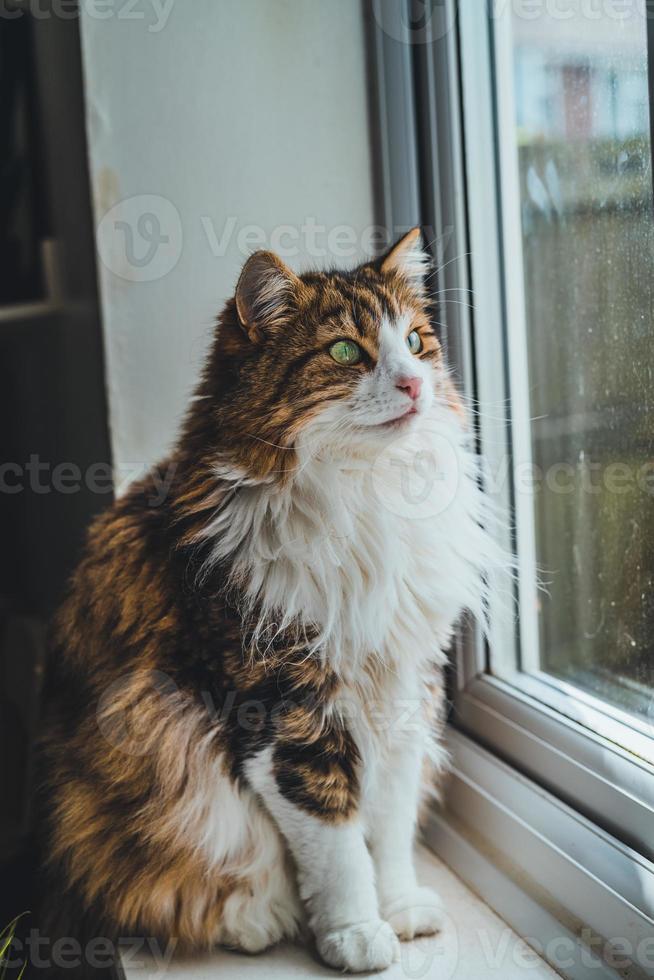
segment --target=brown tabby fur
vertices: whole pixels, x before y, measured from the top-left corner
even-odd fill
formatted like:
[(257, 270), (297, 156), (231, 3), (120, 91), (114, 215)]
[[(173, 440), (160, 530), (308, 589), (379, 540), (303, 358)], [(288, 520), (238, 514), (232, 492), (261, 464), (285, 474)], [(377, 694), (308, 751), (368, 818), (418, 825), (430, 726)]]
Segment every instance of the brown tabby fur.
[[(224, 493), (213, 469), (218, 458), (258, 479), (286, 482), (296, 463), (293, 445), (298, 433), (320, 407), (347, 394), (359, 374), (375, 363), (381, 314), (410, 310), (423, 344), (420, 358), (440, 359), (440, 345), (431, 327), (425, 298), (398, 275), (374, 262), (349, 273), (312, 273), (292, 278), (292, 296), (262, 331), (251, 329), (232, 298), (221, 314), (207, 364), (174, 452), (159, 467), (173, 478), (165, 501), (157, 503), (152, 475), (135, 485), (90, 527), (84, 555), (54, 625), (45, 723), (41, 745), (42, 784), (40, 806), (49, 881), (57, 902), (95, 910), (110, 930), (176, 938), (192, 948), (211, 945), (226, 897), (235, 889), (248, 889), (249, 882), (211, 871), (200, 851), (190, 848), (194, 826), (183, 826), (184, 802), (223, 758), (233, 780), (243, 780), (243, 761), (260, 748), (273, 742), (276, 776), (281, 790), (299, 806), (335, 821), (345, 819), (357, 804), (356, 748), (346, 730), (326, 721), (324, 708), (338, 693), (339, 679), (318, 661), (279, 637), (265, 662), (249, 647), (235, 592), (225, 588), (229, 568), (219, 567), (198, 585), (198, 574), (208, 547), (199, 537)], [(350, 337), (365, 351), (360, 364), (346, 371), (328, 356), (330, 343)], [(264, 712), (252, 712), (252, 701), (264, 706)]]

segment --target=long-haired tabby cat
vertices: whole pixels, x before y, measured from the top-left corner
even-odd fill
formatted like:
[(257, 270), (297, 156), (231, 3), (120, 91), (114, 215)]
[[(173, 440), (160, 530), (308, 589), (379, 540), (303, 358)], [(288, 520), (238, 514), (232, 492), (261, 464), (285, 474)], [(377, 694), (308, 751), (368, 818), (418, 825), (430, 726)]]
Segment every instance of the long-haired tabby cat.
[[(325, 962), (348, 971), (380, 970), (394, 961), (398, 940), (437, 932), (442, 915), (439, 897), (417, 882), (411, 854), (419, 804), (443, 758), (438, 732), (443, 703), (441, 673), (453, 626), (464, 608), (483, 615), (485, 570), (494, 557), (462, 406), (448, 375), (428, 311), (425, 255), (416, 229), (380, 259), (350, 271), (296, 275), (271, 252), (257, 252), (245, 263), (235, 292), (220, 316), (212, 349), (175, 450), (164, 464), (171, 486), (164, 501), (157, 500), (151, 475), (134, 486), (90, 528), (86, 550), (55, 625), (42, 753), (44, 780), (40, 796), (50, 890), (58, 904), (93, 916), (111, 935), (134, 934), (174, 939), (185, 948), (207, 949), (221, 943), (250, 953), (310, 931)], [(436, 461), (430, 503), (403, 484), (404, 470), (432, 454)]]

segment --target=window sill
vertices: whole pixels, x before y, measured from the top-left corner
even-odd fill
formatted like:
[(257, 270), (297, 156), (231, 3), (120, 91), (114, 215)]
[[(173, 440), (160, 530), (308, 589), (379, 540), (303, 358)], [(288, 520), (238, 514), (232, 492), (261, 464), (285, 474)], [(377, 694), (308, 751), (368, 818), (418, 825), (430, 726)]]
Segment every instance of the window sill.
[[(447, 867), (429, 851), (420, 849), (418, 864), (420, 881), (436, 888), (443, 898), (447, 912), (445, 928), (438, 937), (402, 944), (401, 960), (381, 975), (386, 980), (406, 980), (410, 977), (444, 980), (475, 980), (494, 975), (505, 980), (527, 977), (537, 980), (553, 979), (558, 975), (510, 928)], [(191, 961), (173, 961), (167, 969), (140, 955), (138, 963), (124, 969), (128, 980), (209, 980), (219, 976), (225, 980), (290, 980), (338, 976), (336, 972), (322, 965), (306, 950), (298, 946), (284, 945), (259, 956), (252, 957), (221, 950), (209, 956)]]
[(563, 976), (575, 980), (615, 980), (619, 977), (633, 979), (654, 975), (654, 864), (455, 729), (449, 729), (448, 739), (452, 757), (452, 770), (446, 791), (447, 809), (432, 812), (425, 834), (430, 846)]

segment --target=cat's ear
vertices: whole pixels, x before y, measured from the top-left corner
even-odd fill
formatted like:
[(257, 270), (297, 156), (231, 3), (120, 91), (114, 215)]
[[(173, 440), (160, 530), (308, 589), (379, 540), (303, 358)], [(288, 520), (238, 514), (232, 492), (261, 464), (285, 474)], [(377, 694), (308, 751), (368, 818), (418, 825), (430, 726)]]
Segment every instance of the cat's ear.
[(238, 317), (244, 330), (253, 342), (260, 341), (267, 330), (282, 322), (292, 307), (293, 298), (300, 283), (299, 278), (271, 251), (258, 251), (248, 258), (243, 268), (237, 284), (235, 297)]
[(399, 275), (418, 291), (424, 291), (430, 266), (430, 258), (424, 247), (421, 230), (415, 227), (396, 242), (381, 260), (380, 265), (382, 273), (393, 273)]

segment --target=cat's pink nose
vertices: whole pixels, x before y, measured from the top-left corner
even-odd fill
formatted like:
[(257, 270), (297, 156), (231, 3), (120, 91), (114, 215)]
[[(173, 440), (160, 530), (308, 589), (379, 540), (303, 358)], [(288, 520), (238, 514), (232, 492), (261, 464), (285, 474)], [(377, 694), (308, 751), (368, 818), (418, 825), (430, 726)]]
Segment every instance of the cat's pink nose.
[(396, 383), (396, 387), (400, 390), (405, 392), (415, 402), (419, 397), (422, 385), (422, 379), (416, 376), (411, 377), (400, 377)]

